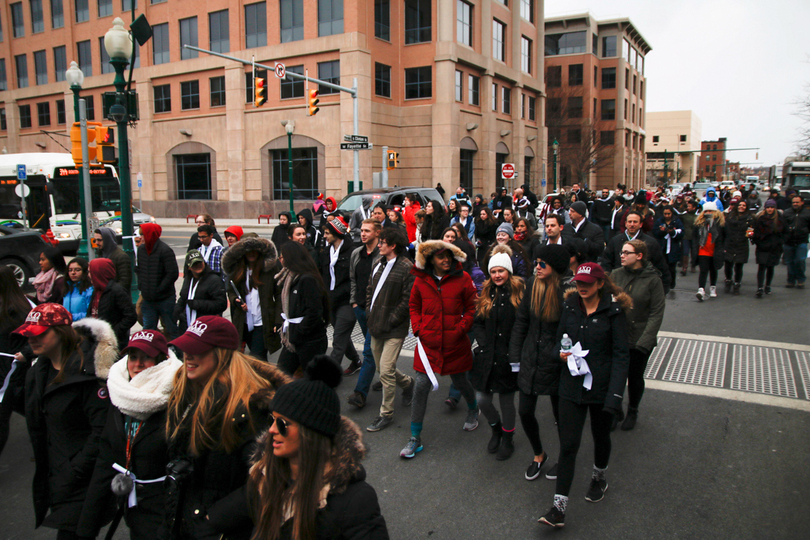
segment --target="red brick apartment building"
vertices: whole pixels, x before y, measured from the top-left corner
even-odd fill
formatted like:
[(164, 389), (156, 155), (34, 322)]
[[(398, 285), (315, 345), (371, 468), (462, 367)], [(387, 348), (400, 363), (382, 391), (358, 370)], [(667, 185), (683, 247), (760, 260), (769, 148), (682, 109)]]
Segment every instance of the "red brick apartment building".
[(653, 49), (628, 18), (596, 21), (591, 14), (545, 19), (545, 73), (547, 97), (548, 156), (553, 161), (551, 144), (556, 140), (559, 144), (558, 157), (559, 180), (563, 186), (577, 182), (584, 183), (593, 189), (610, 188), (621, 182), (637, 189), (645, 184), (645, 138), (644, 123), (646, 88), (645, 67), (646, 55)]
[(701, 141), (701, 153), (699, 165), (699, 174), (704, 181), (717, 182), (724, 180), (723, 176), (726, 171), (724, 166), (726, 162), (726, 158), (727, 138), (723, 137), (715, 141)]
[(382, 146), (400, 153), (400, 168), (389, 172), (389, 185), (455, 186), (460, 183), (477, 193), (490, 193), (500, 180), (500, 163), (514, 163), (520, 177), (511, 183), (530, 181), (538, 192), (545, 169), (543, 58), (538, 49), (543, 42), (543, 0), (281, 0), (272, 2), (245, 0), (9, 0), (0, 6), (0, 148), (7, 152), (64, 151), (42, 131), (67, 132), (66, 119), (73, 119), (73, 102), (64, 74), (72, 60), (77, 60), (85, 75), (82, 93), (95, 120), (102, 120), (101, 93), (111, 90), (114, 75), (103, 47), (103, 37), (119, 16), (129, 25), (133, 1), (135, 16), (144, 14), (154, 29), (154, 37), (141, 48), (133, 79), (138, 95), (140, 121), (129, 132), (132, 176), (141, 173), (144, 208), (157, 216), (184, 216), (204, 209), (218, 217), (241, 217), (283, 210), (286, 204), (287, 135), (281, 121), (294, 120), (293, 148), (295, 197), (303, 203), (324, 191), (340, 199), (353, 177), (353, 152), (340, 150), (343, 135), (353, 133), (352, 96), (322, 88), (319, 114), (309, 117), (303, 81), (281, 81), (269, 72), (266, 105), (254, 108), (250, 66), (181, 48), (184, 43), (271, 65), (281, 61), (289, 70), (350, 87), (356, 78), (359, 97), (359, 134), (368, 136), (375, 149), (360, 151), (360, 180), (369, 188), (373, 172), (382, 170)]

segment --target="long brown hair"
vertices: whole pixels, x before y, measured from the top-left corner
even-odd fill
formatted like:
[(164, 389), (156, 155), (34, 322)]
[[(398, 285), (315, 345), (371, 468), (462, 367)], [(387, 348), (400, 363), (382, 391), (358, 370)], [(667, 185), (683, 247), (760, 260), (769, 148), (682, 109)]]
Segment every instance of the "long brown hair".
[(329, 480), (330, 472), (335, 469), (329, 465), (334, 456), (334, 444), (332, 439), (298, 424), (300, 443), (298, 457), (299, 461), (298, 476), (293, 480), (288, 458), (276, 458), (272, 446), (272, 437), (269, 433), (265, 435), (266, 443), (262, 457), (251, 468), (248, 479), (248, 491), (252, 496), (249, 502), (254, 517), (255, 529), (252, 538), (256, 540), (278, 540), (281, 535), (281, 528), (284, 522), (285, 508), (289, 507), (292, 513), (293, 525), (292, 537), (301, 540), (315, 540), (317, 536), (316, 525), (316, 516), (319, 509), (321, 491)]
[(77, 368), (71, 367), (71, 371), (81, 371), (84, 363), (84, 356), (81, 350), (80, 345), (83, 339), (81, 335), (70, 325), (58, 325), (50, 328), (58, 335), (61, 346), (61, 368), (56, 376), (50, 384), (53, 385), (58, 385), (65, 379), (69, 360), (74, 351), (79, 353), (79, 362)]
[(261, 284), (260, 275), (264, 267), (264, 259), (261, 253), (257, 251), (258, 255), (255, 261), (251, 263), (247, 259), (246, 254), (238, 259), (236, 267), (232, 276), (234, 283), (240, 284), (246, 281), (247, 268), (250, 268), (251, 274), (251, 289), (257, 289)]
[[(477, 300), (476, 316), (484, 318), (488, 318), (490, 312), (494, 301), (496, 285), (490, 277), (484, 283), (482, 291)], [(514, 308), (518, 308), (522, 299), (525, 286), (524, 280), (510, 273), (508, 283), (510, 291), (510, 300)]]
[[(253, 368), (249, 357), (238, 351), (215, 347), (214, 351), (215, 371), (203, 387), (191, 383), (187, 376), (185, 363), (176, 373), (172, 392), (169, 398), (166, 431), (167, 438), (174, 441), (184, 428), (189, 430), (189, 445), (187, 450), (191, 455), (198, 456), (205, 449), (210, 449), (220, 446), (227, 452), (231, 452), (237, 448), (241, 442), (235, 428), (235, 423), (230, 421), (239, 406), (244, 407), (251, 428), (253, 428), (249, 405), (250, 396), (262, 389), (270, 387), (270, 382), (259, 375)], [(193, 411), (189, 416), (185, 410), (189, 407), (193, 407)]]
[(541, 280), (535, 276), (532, 287), (531, 306), (531, 311), (544, 322), (554, 322), (559, 321), (562, 308), (560, 297), (561, 287), (561, 280), (560, 276), (554, 269), (549, 266), (551, 273), (547, 280)]

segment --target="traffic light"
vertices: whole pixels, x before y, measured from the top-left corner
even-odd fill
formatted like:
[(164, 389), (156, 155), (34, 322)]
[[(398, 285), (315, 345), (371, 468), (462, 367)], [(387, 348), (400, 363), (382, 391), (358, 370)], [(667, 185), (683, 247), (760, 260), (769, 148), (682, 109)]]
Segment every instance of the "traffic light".
[(387, 158), (388, 163), (387, 165), (387, 169), (390, 170), (398, 168), (399, 164), (398, 156), (398, 152), (389, 151)]
[(319, 107), (317, 106), (319, 102), (319, 93), (317, 89), (309, 90), (309, 99), (308, 114), (313, 117), (319, 111)]
[[(114, 144), (115, 140), (114, 135), (115, 134), (114, 127), (98, 127), (96, 130), (96, 136), (97, 158), (100, 163), (116, 163), (117, 161)], [(100, 149), (100, 153), (99, 155), (98, 149)]]
[(254, 105), (258, 107), (262, 106), (266, 101), (266, 82), (264, 78), (259, 77), (255, 77), (254, 80)]
[[(81, 136), (81, 128), (79, 122), (75, 122), (71, 129), (71, 152), (73, 160), (77, 167), (83, 166)], [(87, 122), (88, 159), (88, 163), (94, 161), (96, 157), (97, 147), (88, 145), (95, 142), (97, 137), (96, 133), (96, 129), (101, 127), (101, 124), (97, 122)]]

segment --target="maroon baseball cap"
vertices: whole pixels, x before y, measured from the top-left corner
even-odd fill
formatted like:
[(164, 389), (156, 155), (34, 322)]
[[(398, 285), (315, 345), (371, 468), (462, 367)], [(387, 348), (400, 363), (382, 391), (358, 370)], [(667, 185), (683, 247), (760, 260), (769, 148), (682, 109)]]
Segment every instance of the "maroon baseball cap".
[(577, 268), (577, 271), (572, 280), (587, 283), (593, 283), (600, 279), (605, 279), (606, 275), (602, 267), (596, 263), (584, 263)]
[(152, 358), (156, 357), (160, 354), (168, 355), (168, 348), (165, 336), (160, 332), (153, 330), (141, 330), (131, 336), (128, 344), (122, 352), (124, 354), (131, 348), (135, 348), (142, 351)]
[(224, 349), (237, 350), (240, 344), (237, 330), (231, 322), (222, 317), (216, 316), (204, 316), (196, 319), (186, 332), (169, 343), (185, 353), (197, 355), (205, 353), (215, 347), (219, 347)]
[(73, 321), (71, 314), (62, 305), (54, 303), (46, 303), (37, 306), (29, 312), (24, 324), (18, 328), (13, 332), (28, 337), (33, 337), (41, 335), (51, 327), (56, 326), (64, 326), (71, 325)]

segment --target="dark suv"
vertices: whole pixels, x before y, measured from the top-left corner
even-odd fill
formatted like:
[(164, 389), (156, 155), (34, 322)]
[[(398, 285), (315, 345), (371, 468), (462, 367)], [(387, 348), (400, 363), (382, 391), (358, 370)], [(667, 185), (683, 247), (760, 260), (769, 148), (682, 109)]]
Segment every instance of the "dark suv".
[(446, 206), (444, 200), (435, 188), (417, 187), (397, 187), (393, 188), (380, 188), (370, 189), (354, 192), (348, 195), (339, 202), (338, 207), (341, 211), (351, 214), (361, 205), (363, 197), (372, 196), (372, 208), (381, 202), (388, 206), (401, 206), (406, 195), (413, 196), (420, 204), (422, 208), (425, 208), (427, 201), (441, 202), (443, 206)]

